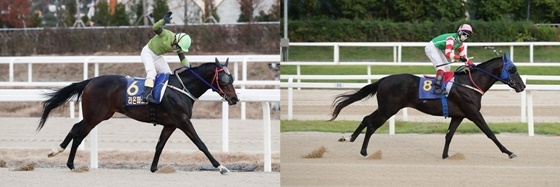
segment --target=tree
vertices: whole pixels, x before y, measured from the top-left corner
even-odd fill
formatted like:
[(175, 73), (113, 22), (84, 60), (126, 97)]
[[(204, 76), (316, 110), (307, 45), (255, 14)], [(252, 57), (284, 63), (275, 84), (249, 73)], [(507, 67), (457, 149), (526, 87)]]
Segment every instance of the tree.
[(66, 0), (65, 7), (67, 8), (64, 10), (65, 20), (66, 25), (71, 26), (75, 23), (76, 19), (77, 9), (76, 1), (74, 0)]
[(107, 1), (105, 0), (99, 0), (97, 3), (95, 10), (94, 17), (93, 15), (91, 19), (96, 25), (101, 26), (108, 26), (109, 24), (110, 17), (109, 10), (109, 6)]
[(155, 0), (153, 7), (152, 17), (153, 17), (155, 21), (157, 21), (163, 18), (165, 14), (169, 11), (169, 6), (168, 8), (167, 0)]
[(110, 25), (115, 26), (123, 26), (130, 25), (129, 20), (129, 18), (127, 14), (125, 5), (121, 3), (117, 3), (115, 7), (115, 10), (113, 15), (111, 15)]
[(256, 16), (255, 19), (257, 21), (279, 21), (280, 19), (280, 1), (276, 1), (268, 11), (268, 13), (265, 13), (265, 12), (261, 10), (259, 13), (259, 16)]
[(0, 22), (1, 26), (6, 27), (12, 27), (19, 28), (26, 27), (31, 24), (27, 18), (30, 13), (30, 9), (31, 5), (29, 0), (13, 0), (9, 1), (5, 0), (1, 0), (0, 3)]
[(480, 20), (490, 21), (494, 20), (511, 19), (514, 12), (520, 8), (525, 0), (478, 0), (476, 1), (469, 2), (471, 7), (474, 14), (475, 19)]

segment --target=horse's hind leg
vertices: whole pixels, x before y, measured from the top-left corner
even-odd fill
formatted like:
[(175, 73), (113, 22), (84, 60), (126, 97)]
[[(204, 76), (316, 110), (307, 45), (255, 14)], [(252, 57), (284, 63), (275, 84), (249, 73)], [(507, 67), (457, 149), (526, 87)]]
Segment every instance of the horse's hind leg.
[(363, 130), (370, 122), (368, 122), (371, 117), (372, 119), (372, 116), (376, 115), (378, 110), (376, 110), (371, 114), (367, 116), (365, 116), (360, 124), (356, 129), (352, 135), (351, 134), (350, 142), (354, 142), (355, 140)]
[(364, 119), (362, 122), (363, 123), (367, 124), (367, 128), (360, 154), (365, 157), (367, 156), (367, 149), (369, 141), (373, 133), (380, 127), (393, 115), (399, 110), (397, 108), (397, 111), (391, 112), (390, 113), (377, 110), (373, 113)]
[(445, 138), (446, 138), (444, 150), (443, 151), (442, 158), (445, 159), (449, 157), (448, 152), (450, 143), (457, 128), (464, 118), (459, 118), (453, 117), (451, 120), (448, 130), (448, 131)]
[(73, 125), (72, 129), (69, 132), (63, 141), (58, 148), (54, 148), (48, 155), (48, 157), (53, 157), (62, 152), (66, 149), (68, 145), (73, 138), (81, 128), (83, 119), (82, 121), (79, 122)]
[(81, 128), (78, 128), (73, 137), (71, 150), (68, 159), (67, 163), (67, 167), (72, 170), (74, 169), (74, 160), (77, 150), (78, 146), (82, 143), (83, 140), (96, 125), (100, 123), (100, 121), (90, 122), (84, 119), (81, 123)]
[(164, 126), (160, 135), (158, 142), (156, 146), (156, 151), (153, 160), (150, 170), (153, 172), (157, 171), (157, 167), (159, 159), (160, 156), (165, 145), (169, 138), (176, 128), (173, 126)]

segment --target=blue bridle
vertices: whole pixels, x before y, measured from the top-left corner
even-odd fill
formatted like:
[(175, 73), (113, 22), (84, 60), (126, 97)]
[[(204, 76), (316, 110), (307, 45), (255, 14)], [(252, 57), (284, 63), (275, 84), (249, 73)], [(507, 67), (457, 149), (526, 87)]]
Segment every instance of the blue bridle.
[(508, 86), (512, 87), (516, 85), (510, 77), (518, 73), (516, 67), (513, 63), (509, 58), (509, 54), (507, 53), (506, 52), (502, 58), (503, 63), (503, 67), (502, 69), (499, 77), (483, 69), (474, 66), (474, 69), (476, 69), (500, 81), (505, 84), (510, 85)]

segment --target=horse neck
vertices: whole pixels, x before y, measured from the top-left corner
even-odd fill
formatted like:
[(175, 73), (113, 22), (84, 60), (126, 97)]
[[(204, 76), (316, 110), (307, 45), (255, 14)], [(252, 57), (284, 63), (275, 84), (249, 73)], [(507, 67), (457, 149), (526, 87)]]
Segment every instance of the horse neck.
[[(492, 87), (494, 83), (498, 81), (498, 80), (491, 76), (486, 73), (479, 70), (480, 71), (473, 71), (472, 74), (472, 78), (475, 83), (485, 92), (486, 92)], [(493, 75), (497, 77), (500, 77), (501, 70), (501, 66), (493, 64), (489, 64), (486, 68), (480, 68), (482, 69)], [(491, 62), (486, 62), (489, 63)]]
[[(192, 95), (197, 98), (203, 95), (210, 87), (201, 80), (189, 70), (185, 70), (185, 71), (180, 73), (176, 75), (180, 78), (183, 83), (183, 84)], [(213, 77), (214, 72), (210, 73), (209, 74), (209, 70), (206, 70), (196, 69), (195, 72), (206, 81), (211, 84)], [(175, 84), (179, 84), (181, 88), (182, 87), (181, 83), (173, 83)]]

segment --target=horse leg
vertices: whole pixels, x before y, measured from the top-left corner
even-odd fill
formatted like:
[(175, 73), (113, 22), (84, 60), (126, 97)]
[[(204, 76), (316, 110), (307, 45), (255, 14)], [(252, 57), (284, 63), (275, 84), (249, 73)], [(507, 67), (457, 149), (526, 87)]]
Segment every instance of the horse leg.
[(186, 120), (186, 124), (185, 126), (181, 126), (180, 128), (189, 138), (197, 147), (200, 151), (202, 151), (209, 160), (213, 166), (219, 169), (221, 174), (224, 174), (229, 172), (229, 170), (225, 167), (220, 164), (211, 154), (206, 146), (197, 134), (190, 120)]
[[(81, 124), (81, 128), (77, 129), (74, 136), (73, 137), (73, 141), (70, 153), (68, 159), (67, 163), (67, 167), (72, 170), (74, 169), (74, 160), (77, 150), (78, 146), (82, 143), (83, 139), (90, 133), (90, 131), (102, 121), (107, 119), (111, 117), (113, 115), (108, 115), (104, 116), (100, 115), (87, 115), (92, 113), (88, 111), (94, 111), (96, 110), (91, 110), (86, 108), (83, 112), (84, 114), (84, 119), (80, 122)], [(92, 116), (97, 117), (97, 119), (88, 117), (88, 116)], [(100, 112), (100, 110), (98, 110), (95, 112)]]
[(61, 153), (65, 150), (72, 139), (82, 127), (82, 121), (79, 122), (73, 125), (72, 129), (69, 132), (63, 141), (58, 148), (53, 148), (49, 154), (48, 153), (48, 157), (53, 157), (60, 153)]
[(157, 167), (159, 159), (160, 156), (165, 145), (169, 138), (176, 128), (177, 127), (171, 126), (164, 126), (164, 127), (161, 132), (158, 142), (156, 146), (156, 151), (153, 160), (150, 170), (152, 172), (153, 172), (157, 171)]
[(448, 131), (445, 138), (446, 138), (445, 144), (442, 156), (443, 159), (445, 159), (449, 157), (448, 154), (449, 146), (455, 132), (457, 128), (464, 118), (459, 118), (453, 117), (451, 120), (448, 130)]
[(368, 123), (369, 125), (368, 119), (375, 115), (376, 115), (377, 110), (371, 114), (367, 116), (365, 116), (360, 124), (351, 136), (350, 141), (350, 142), (354, 142), (355, 140), (367, 125)]
[(373, 133), (386, 122), (395, 112), (391, 114), (383, 114), (378, 111), (376, 111), (369, 116), (367, 116), (371, 119), (364, 119), (363, 123), (367, 121), (367, 128), (360, 154), (365, 157), (367, 156), (367, 149), (369, 141)]
[(498, 140), (495, 135), (491, 130), (485, 121), (481, 113), (480, 112), (476, 112), (474, 115), (474, 117), (470, 118), (469, 119), (474, 122), (485, 135), (495, 143), (502, 153), (506, 153), (510, 159), (517, 157), (517, 155), (516, 155), (503, 146)]

